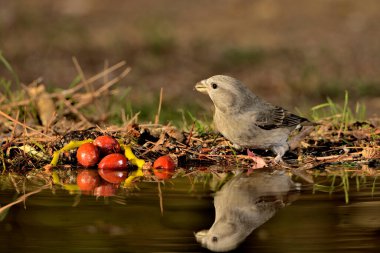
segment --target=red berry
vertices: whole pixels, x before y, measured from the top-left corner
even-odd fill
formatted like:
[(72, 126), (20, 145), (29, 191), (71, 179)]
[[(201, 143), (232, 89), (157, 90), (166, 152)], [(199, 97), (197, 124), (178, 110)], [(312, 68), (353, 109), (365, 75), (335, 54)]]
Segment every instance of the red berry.
[(173, 160), (170, 156), (162, 156), (155, 160), (155, 161), (152, 168), (157, 169), (174, 170), (175, 166), (175, 164)]
[(106, 156), (102, 159), (98, 165), (99, 170), (100, 169), (109, 170), (126, 170), (127, 168), (127, 159), (124, 155), (116, 153), (114, 154), (110, 154)]
[(95, 139), (93, 143), (94, 145), (98, 147), (102, 155), (105, 155), (113, 153), (118, 153), (122, 150), (121, 149), (120, 145), (116, 139), (110, 136), (105, 136), (100, 136)]
[(92, 191), (99, 185), (100, 181), (100, 180), (99, 176), (97, 172), (93, 170), (89, 170), (85, 169), (87, 170), (83, 170), (77, 174), (77, 184), (82, 191)]
[(85, 167), (89, 167), (93, 166), (97, 164), (99, 160), (99, 151), (96, 146), (91, 143), (85, 143), (78, 148), (77, 153), (77, 157), (78, 163)]
[(175, 164), (173, 160), (170, 156), (161, 156), (154, 162), (153, 167), (153, 171), (157, 179), (162, 180), (169, 179), (173, 176), (174, 172)]
[(106, 181), (113, 184), (118, 184), (122, 182), (126, 179), (128, 175), (128, 171), (124, 170), (123, 171), (119, 170), (113, 170), (103, 169), (99, 169), (98, 172), (101, 177)]

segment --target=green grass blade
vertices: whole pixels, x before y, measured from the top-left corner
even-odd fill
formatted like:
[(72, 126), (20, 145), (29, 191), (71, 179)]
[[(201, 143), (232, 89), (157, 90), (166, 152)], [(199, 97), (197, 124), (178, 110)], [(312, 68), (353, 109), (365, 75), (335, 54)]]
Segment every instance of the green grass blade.
[(19, 87), (20, 83), (19, 79), (17, 75), (10, 64), (3, 55), (1, 51), (0, 52), (0, 61), (5, 67), (12, 75), (15, 80), (16, 83)]

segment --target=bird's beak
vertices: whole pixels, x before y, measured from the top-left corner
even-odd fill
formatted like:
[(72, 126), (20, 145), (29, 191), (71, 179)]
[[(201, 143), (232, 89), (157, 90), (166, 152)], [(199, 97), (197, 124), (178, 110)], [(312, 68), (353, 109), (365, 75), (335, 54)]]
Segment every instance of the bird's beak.
[(206, 80), (203, 80), (199, 82), (195, 85), (195, 89), (200, 92), (205, 94), (209, 93), (207, 91), (207, 87), (205, 81)]

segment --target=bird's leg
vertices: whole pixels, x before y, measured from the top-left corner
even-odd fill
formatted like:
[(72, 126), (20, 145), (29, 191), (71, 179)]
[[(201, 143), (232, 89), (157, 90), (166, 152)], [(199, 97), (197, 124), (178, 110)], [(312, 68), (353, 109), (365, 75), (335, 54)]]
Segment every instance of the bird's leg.
[(285, 153), (289, 150), (289, 146), (286, 144), (287, 145), (278, 146), (274, 146), (273, 145), (272, 150), (276, 155), (276, 156), (274, 160), (275, 163), (278, 163), (283, 162), (282, 158)]

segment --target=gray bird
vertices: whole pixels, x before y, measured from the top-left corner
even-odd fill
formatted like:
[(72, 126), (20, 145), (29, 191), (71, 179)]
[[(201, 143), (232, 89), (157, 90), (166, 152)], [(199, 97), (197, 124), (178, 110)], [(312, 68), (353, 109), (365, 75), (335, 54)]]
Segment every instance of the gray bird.
[(195, 89), (200, 92), (209, 95), (215, 106), (215, 111), (213, 119), (216, 129), (237, 148), (242, 148), (271, 149), (276, 155), (275, 162), (281, 161), (283, 156), (289, 149), (288, 138), (292, 131), (302, 125), (311, 125), (312, 123), (305, 118), (295, 115), (280, 107), (273, 105), (257, 96), (241, 82), (235, 78), (223, 75), (216, 75), (199, 82), (195, 85)]
[(241, 174), (234, 177), (223, 186), (221, 190), (216, 193), (214, 198), (215, 214), (215, 220), (210, 229), (200, 231), (195, 234), (196, 240), (204, 247), (215, 252), (223, 252), (235, 249), (243, 241), (257, 228), (266, 222), (275, 215), (277, 211), (296, 200), (298, 192), (293, 190), (299, 189), (300, 185), (293, 182), (290, 177), (283, 171), (277, 171), (273, 172), (265, 170), (259, 170), (249, 176)]

